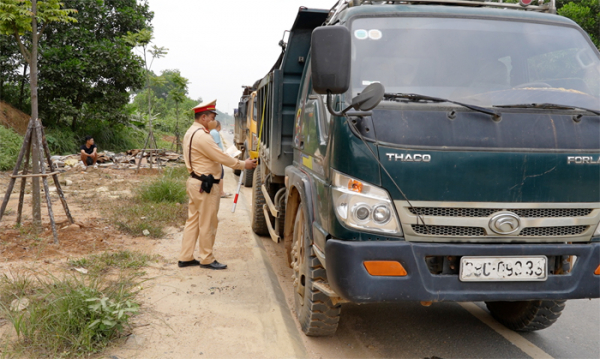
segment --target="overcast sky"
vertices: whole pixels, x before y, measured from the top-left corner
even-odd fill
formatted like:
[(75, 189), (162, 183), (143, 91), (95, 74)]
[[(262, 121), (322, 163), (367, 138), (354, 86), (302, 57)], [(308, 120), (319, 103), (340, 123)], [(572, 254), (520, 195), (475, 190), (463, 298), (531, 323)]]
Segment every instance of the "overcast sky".
[(278, 44), (285, 30), (289, 30), (294, 21), (300, 6), (311, 8), (330, 9), (338, 0), (162, 0), (148, 0), (151, 9), (155, 14), (152, 24), (154, 28), (154, 43), (169, 49), (167, 56), (155, 60), (151, 70), (158, 74), (164, 69), (179, 69), (182, 76), (190, 80), (189, 89), (189, 98), (217, 99), (217, 109), (232, 114), (242, 93), (242, 85), (251, 85), (269, 71), (282, 51)]

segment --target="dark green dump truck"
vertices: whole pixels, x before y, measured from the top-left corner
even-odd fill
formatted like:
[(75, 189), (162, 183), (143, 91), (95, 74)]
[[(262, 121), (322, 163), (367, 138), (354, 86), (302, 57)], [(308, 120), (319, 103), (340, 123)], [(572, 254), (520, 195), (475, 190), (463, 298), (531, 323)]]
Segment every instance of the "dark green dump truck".
[(293, 273), (297, 317), (306, 335), (332, 335), (336, 330), (343, 302), (361, 303), (419, 301), (426, 305), (441, 301), (485, 301), (492, 315), (507, 327), (520, 331), (542, 330), (557, 321), (567, 299), (600, 298), (600, 55), (585, 32), (569, 19), (555, 15), (553, 1), (532, 4), (531, 0), (513, 4), (490, 1), (409, 0), (401, 1), (339, 1), (331, 10), (300, 9), (280, 56), (270, 72), (257, 83), (260, 165), (253, 178), (253, 230), (285, 244)]

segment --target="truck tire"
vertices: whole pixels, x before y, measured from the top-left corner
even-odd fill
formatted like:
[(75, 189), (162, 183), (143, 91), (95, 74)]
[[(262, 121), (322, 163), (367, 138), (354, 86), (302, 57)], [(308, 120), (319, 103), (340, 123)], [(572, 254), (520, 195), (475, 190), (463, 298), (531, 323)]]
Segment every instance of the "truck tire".
[(279, 231), (278, 235), (279, 235), (282, 241), (283, 241), (284, 237), (284, 233), (285, 219), (286, 206), (285, 203), (281, 206), (280, 207), (279, 214), (279, 218), (277, 219), (279, 222)]
[(252, 188), (252, 229), (256, 234), (268, 236), (269, 234), (268, 228), (266, 223), (266, 219), (264, 214), (263, 207), (266, 203), (264, 196), (261, 189), (262, 181), (260, 168), (259, 170), (254, 171), (253, 185)]
[(308, 336), (330, 336), (336, 332), (341, 314), (341, 305), (334, 305), (329, 297), (313, 287), (313, 282), (317, 280), (326, 281), (326, 272), (318, 259), (313, 253), (308, 230), (308, 225), (302, 204), (301, 203), (295, 218), (292, 245), (292, 266), (294, 273), (294, 292), (295, 312), (303, 332)]
[(506, 327), (512, 330), (522, 332), (527, 332), (539, 330), (547, 328), (557, 321), (565, 307), (566, 300), (535, 300), (533, 301), (526, 301), (508, 302), (504, 301), (496, 302), (486, 302), (486, 306), (494, 318)]
[(254, 173), (255, 171), (255, 169), (249, 169), (251, 170), (246, 169), (245, 171), (244, 169), (244, 176), (243, 183), (245, 187), (252, 187)]
[[(245, 187), (251, 187), (253, 179), (254, 169), (249, 170), (245, 169), (243, 173), (244, 177), (242, 182)], [(249, 159), (249, 154), (245, 149), (242, 155), (242, 159), (243, 157), (245, 161)], [(247, 148), (246, 143), (244, 148)]]

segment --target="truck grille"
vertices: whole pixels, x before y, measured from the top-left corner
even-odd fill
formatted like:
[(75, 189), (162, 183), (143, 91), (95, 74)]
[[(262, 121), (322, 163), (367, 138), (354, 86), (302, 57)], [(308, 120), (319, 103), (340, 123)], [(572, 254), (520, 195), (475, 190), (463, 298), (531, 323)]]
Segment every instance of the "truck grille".
[[(412, 207), (408, 210), (414, 215), (419, 214), (423, 216), (446, 217), (487, 217), (503, 209), (495, 208), (458, 208)], [(589, 215), (593, 209), (585, 208), (537, 208), (535, 209), (507, 209), (504, 211), (509, 211), (514, 213), (523, 218), (559, 218), (584, 217)]]
[[(441, 236), (454, 236), (471, 237), (486, 236), (486, 233), (483, 228), (477, 227), (447, 226), (439, 226), (431, 225), (427, 226), (421, 225), (412, 225), (412, 229), (418, 234), (422, 235)], [(544, 237), (567, 236), (579, 235), (588, 229), (589, 226), (564, 226), (560, 227), (528, 227), (523, 229), (518, 235), (521, 237)]]
[[(600, 203), (534, 203), (468, 202), (402, 201), (397, 200), (395, 203), (406, 241), (485, 243), (516, 242), (546, 243), (589, 242), (600, 220)], [(514, 232), (502, 234), (496, 230), (496, 219), (505, 221), (513, 217), (518, 227)]]
[(581, 226), (573, 226), (551, 227), (529, 227), (525, 228), (520, 232), (519, 236), (569, 236), (578, 235), (582, 233), (587, 230), (589, 226), (579, 225)]
[(448, 226), (436, 226), (412, 225), (413, 230), (417, 233), (421, 235), (446, 236), (463, 236), (468, 237), (481, 236), (485, 236), (485, 232), (483, 228), (477, 227), (470, 227)]

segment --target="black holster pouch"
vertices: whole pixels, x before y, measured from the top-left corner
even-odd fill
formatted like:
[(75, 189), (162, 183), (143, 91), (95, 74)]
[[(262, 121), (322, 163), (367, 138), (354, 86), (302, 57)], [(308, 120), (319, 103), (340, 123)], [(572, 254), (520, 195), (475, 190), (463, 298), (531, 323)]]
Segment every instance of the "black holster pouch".
[(204, 175), (198, 176), (193, 171), (190, 175), (191, 177), (201, 181), (202, 182), (200, 191), (201, 193), (203, 192), (210, 193), (212, 188), (213, 184), (221, 182), (220, 181), (220, 180), (213, 178), (215, 177), (211, 174), (207, 175), (209, 176)]

